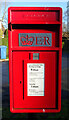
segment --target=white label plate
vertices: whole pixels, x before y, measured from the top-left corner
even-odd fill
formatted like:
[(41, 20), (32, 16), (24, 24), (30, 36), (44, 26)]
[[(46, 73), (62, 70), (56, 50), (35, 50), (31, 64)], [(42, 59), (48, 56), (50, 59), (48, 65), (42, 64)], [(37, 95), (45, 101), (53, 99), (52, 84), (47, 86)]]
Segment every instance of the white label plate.
[(30, 96), (44, 96), (44, 63), (37, 63), (39, 64), (35, 63), (28, 63), (27, 66), (27, 95)]

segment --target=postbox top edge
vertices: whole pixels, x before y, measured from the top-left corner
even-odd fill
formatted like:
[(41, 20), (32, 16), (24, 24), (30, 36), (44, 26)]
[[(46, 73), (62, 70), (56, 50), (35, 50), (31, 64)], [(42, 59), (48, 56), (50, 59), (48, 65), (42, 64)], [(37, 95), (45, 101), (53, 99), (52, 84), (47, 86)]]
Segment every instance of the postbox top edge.
[(15, 10), (13, 11), (18, 10), (62, 10), (62, 8), (60, 7), (10, 7), (9, 6), (8, 11)]

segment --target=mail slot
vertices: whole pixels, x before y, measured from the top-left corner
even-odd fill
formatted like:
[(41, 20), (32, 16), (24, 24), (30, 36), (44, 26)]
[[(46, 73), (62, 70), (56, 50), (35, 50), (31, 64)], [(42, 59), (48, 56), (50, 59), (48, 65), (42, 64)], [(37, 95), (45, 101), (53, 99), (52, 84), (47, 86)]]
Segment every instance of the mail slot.
[(56, 112), (60, 112), (61, 108), (61, 67), (62, 47), (62, 9), (58, 7), (10, 7), (8, 10), (8, 20), (9, 48), (9, 76), (10, 104), (10, 111), (14, 113), (39, 113)]

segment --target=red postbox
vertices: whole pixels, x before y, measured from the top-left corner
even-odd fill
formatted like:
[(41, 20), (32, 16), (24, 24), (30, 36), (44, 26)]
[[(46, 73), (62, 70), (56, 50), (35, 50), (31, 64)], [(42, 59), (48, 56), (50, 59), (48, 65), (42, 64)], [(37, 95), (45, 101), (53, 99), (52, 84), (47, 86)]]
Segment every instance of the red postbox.
[(10, 7), (8, 10), (8, 23), (9, 43), (9, 74), (10, 94), (10, 111), (14, 113), (18, 113), (37, 112), (60, 112), (61, 108), (61, 66), (62, 46), (62, 9), (58, 7)]

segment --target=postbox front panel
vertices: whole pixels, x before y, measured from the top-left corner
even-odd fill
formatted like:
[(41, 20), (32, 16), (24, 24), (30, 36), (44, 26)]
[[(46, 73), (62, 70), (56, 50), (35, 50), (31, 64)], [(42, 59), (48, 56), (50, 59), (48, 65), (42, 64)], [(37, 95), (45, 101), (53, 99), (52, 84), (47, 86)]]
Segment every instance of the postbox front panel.
[[(19, 52), (13, 52), (13, 94), (14, 108), (56, 108), (56, 87), (57, 75), (56, 71), (57, 67), (57, 53), (55, 52), (37, 52), (25, 52), (25, 54), (22, 50), (21, 52), (17, 51)], [(39, 54), (39, 58), (38, 60), (34, 59), (34, 53), (35, 55)]]
[(9, 73), (10, 93), (10, 111), (14, 113), (18, 113), (39, 112), (60, 112), (61, 108), (61, 67), (62, 47), (62, 9), (58, 7), (10, 7), (8, 11), (8, 21), (9, 49)]

